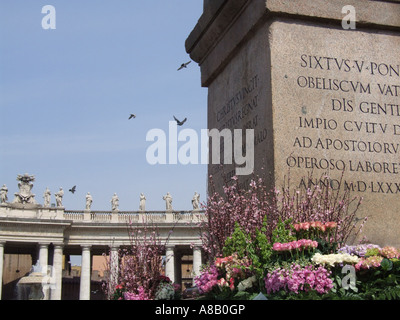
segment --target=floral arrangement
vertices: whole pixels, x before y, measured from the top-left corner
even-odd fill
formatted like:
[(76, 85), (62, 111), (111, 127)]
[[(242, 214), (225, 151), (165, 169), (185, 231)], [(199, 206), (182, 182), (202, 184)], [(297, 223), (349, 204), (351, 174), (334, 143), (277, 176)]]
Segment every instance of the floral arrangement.
[(173, 300), (175, 295), (175, 291), (174, 287), (171, 283), (165, 282), (161, 282), (155, 295), (155, 300)]
[(122, 282), (121, 284), (116, 285), (115, 288), (112, 298), (112, 300), (123, 300), (124, 298), (124, 294), (126, 290), (125, 286)]
[[(374, 244), (365, 244), (352, 246), (346, 245), (332, 253), (333, 246), (326, 245), (328, 238), (307, 239), (303, 238), (292, 240), (298, 235), (305, 235), (304, 231), (310, 231), (309, 236), (324, 236), (328, 233), (334, 231), (337, 225), (329, 222), (325, 223), (302, 222), (291, 226), (287, 221), (277, 224), (276, 230), (272, 234), (273, 243), (269, 243), (267, 237), (260, 237), (260, 231), (252, 242), (238, 225), (230, 238), (224, 244), (230, 248), (224, 252), (238, 251), (226, 256), (218, 257), (194, 280), (200, 291), (207, 299), (249, 299), (259, 292), (264, 292), (268, 299), (385, 299), (393, 298), (400, 299), (400, 252), (396, 248), (387, 246), (383, 248)], [(342, 286), (342, 268), (347, 265), (352, 266), (357, 278), (346, 290)], [(369, 282), (375, 286), (371, 289)], [(385, 286), (380, 288), (382, 282)]]
[(274, 243), (272, 249), (275, 251), (285, 251), (298, 250), (302, 250), (312, 248), (317, 248), (318, 244), (317, 241), (315, 241), (308, 239), (301, 239), (299, 240), (298, 240), (286, 243), (280, 243), (278, 242)]
[(384, 257), (375, 255), (369, 257), (360, 259), (360, 260), (355, 266), (356, 270), (368, 269), (373, 268), (379, 268)]
[(388, 259), (399, 259), (400, 257), (400, 251), (395, 248), (391, 246), (386, 246), (379, 251), (380, 255)]
[(199, 290), (200, 294), (205, 294), (210, 293), (213, 289), (218, 283), (219, 278), (218, 280), (219, 274), (216, 265), (213, 265), (206, 267), (202, 270), (201, 274), (194, 279), (195, 283)]
[(346, 245), (338, 249), (338, 253), (347, 253), (351, 255), (356, 255), (359, 257), (364, 257), (366, 254), (367, 250), (374, 249), (380, 249), (380, 246), (372, 244), (361, 244), (359, 245)]
[(148, 294), (143, 286), (140, 286), (138, 289), (138, 293), (130, 292), (124, 292), (124, 300), (150, 300), (150, 298)]
[(221, 294), (230, 295), (230, 293), (238, 291), (238, 290), (243, 291), (248, 288), (252, 287), (254, 278), (251, 278), (251, 274), (250, 270), (251, 262), (248, 258), (239, 258), (237, 254), (234, 254), (230, 256), (216, 258), (214, 264), (204, 268), (199, 276), (195, 277), (195, 283), (198, 288), (200, 293), (209, 296), (215, 296)]
[[(194, 280), (202, 299), (251, 299), (262, 293), (269, 299), (393, 299), (400, 300), (400, 250), (390, 246), (381, 247), (374, 244), (344, 245), (348, 242), (352, 242), (361, 231), (366, 219), (356, 219), (356, 212), (361, 202), (350, 197), (347, 190), (344, 195), (339, 195), (340, 185), (335, 191), (330, 189), (329, 179), (321, 186), (311, 184), (304, 193), (297, 190), (291, 195), (289, 187), (281, 191), (275, 189), (268, 194), (261, 179), (253, 180), (248, 191), (244, 191), (239, 188), (237, 178), (233, 177), (233, 184), (224, 188), (225, 198), (212, 191), (206, 209), (207, 221), (200, 224), (204, 252), (208, 255), (208, 262)], [(132, 259), (132, 267), (126, 270), (119, 285), (114, 289), (114, 298), (130, 300), (145, 299), (172, 299), (173, 292), (177, 290), (168, 278), (160, 275), (158, 256), (159, 250), (146, 245), (139, 248), (147, 250), (147, 260), (155, 262), (148, 266), (155, 266), (150, 274), (138, 274), (142, 263), (133, 252), (128, 257)], [(344, 276), (343, 272), (345, 265), (351, 279), (349, 286), (343, 286)], [(130, 266), (128, 258), (124, 263)], [(361, 226), (357, 222), (362, 221)]]
[(265, 285), (267, 294), (274, 293), (283, 290), (298, 294), (301, 291), (305, 291), (314, 290), (320, 294), (328, 293), (333, 286), (333, 282), (330, 276), (331, 272), (321, 266), (317, 268), (311, 265), (303, 267), (297, 264), (293, 264), (289, 267), (280, 267), (268, 273), (265, 279)]
[(337, 227), (337, 223), (333, 221), (324, 223), (320, 221), (315, 221), (311, 222), (307, 222), (297, 223), (293, 225), (294, 229), (298, 232), (303, 231), (308, 231), (312, 229), (318, 230), (324, 232), (330, 229), (333, 229)]
[(357, 270), (362, 270), (380, 267), (382, 262), (385, 258), (388, 259), (394, 259), (398, 260), (400, 257), (400, 251), (395, 248), (391, 246), (387, 246), (381, 249), (379, 246), (370, 246), (366, 251), (364, 255), (360, 260), (355, 266)]

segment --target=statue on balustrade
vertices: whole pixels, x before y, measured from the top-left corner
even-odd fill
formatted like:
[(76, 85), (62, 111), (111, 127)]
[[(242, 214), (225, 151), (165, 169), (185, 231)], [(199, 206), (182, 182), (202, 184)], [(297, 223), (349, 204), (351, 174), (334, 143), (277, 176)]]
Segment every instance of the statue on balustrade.
[(115, 192), (111, 200), (112, 211), (118, 211), (119, 209), (119, 199), (116, 193)]
[(171, 211), (173, 210), (172, 205), (172, 197), (168, 191), (167, 193), (164, 197), (163, 195), (163, 200), (167, 201), (166, 202), (166, 209), (167, 211)]
[(91, 210), (91, 206), (93, 201), (93, 199), (89, 191), (86, 196), (86, 210)]
[(59, 190), (56, 194), (55, 192), (56, 206), (59, 207), (63, 207), (62, 202), (64, 194), (63, 188), (61, 186)]
[(51, 193), (49, 189), (47, 188), (49, 187), (47, 187), (43, 195), (44, 200), (44, 204), (43, 206), (47, 208), (50, 207), (51, 197)]
[(199, 195), (196, 191), (193, 197), (192, 202), (193, 210), (199, 210), (200, 194)]
[(146, 199), (146, 198), (142, 192), (140, 195), (140, 199), (139, 210), (141, 211), (145, 211)]
[(8, 200), (8, 195), (7, 197), (8, 191), (8, 189), (5, 184), (1, 187), (0, 192), (0, 204), (6, 203)]

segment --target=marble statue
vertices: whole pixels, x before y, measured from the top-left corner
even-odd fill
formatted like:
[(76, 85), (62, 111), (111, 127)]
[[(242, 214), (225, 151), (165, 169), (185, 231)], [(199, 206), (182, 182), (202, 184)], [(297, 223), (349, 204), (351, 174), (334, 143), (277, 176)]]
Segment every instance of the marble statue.
[(50, 207), (51, 197), (51, 193), (49, 189), (47, 188), (49, 187), (47, 187), (43, 195), (44, 200), (44, 204), (43, 206), (47, 208), (48, 207)]
[(8, 195), (7, 197), (8, 191), (8, 189), (5, 184), (1, 187), (0, 192), (0, 204), (5, 203), (8, 201)]
[(19, 191), (19, 192), (14, 194), (15, 196), (13, 203), (22, 204), (36, 204), (36, 200), (34, 198), (35, 196), (31, 191), (33, 187), (33, 183), (35, 180), (34, 176), (29, 175), (26, 173), (27, 174), (17, 176)]
[(173, 210), (172, 205), (172, 198), (169, 192), (167, 192), (167, 193), (164, 197), (163, 195), (163, 200), (167, 201), (166, 202), (166, 209), (167, 211), (171, 211)]
[(112, 211), (118, 211), (119, 209), (119, 199), (116, 193), (115, 192), (111, 200)]
[(195, 193), (192, 200), (193, 210), (199, 210), (200, 194), (199, 195), (196, 191)]
[(146, 198), (142, 192), (140, 195), (140, 201), (139, 210), (144, 211), (145, 211)]
[(86, 196), (86, 210), (91, 210), (91, 206), (93, 201), (93, 199), (89, 191)]
[(63, 198), (64, 194), (63, 188), (61, 186), (59, 190), (56, 194), (55, 192), (56, 205), (57, 207), (61, 207), (63, 206), (62, 203)]

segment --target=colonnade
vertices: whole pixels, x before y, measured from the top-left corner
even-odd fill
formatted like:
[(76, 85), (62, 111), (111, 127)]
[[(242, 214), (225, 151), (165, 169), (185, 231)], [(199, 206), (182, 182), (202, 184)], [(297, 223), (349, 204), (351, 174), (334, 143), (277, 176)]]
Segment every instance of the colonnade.
[[(62, 278), (63, 266), (64, 244), (53, 244), (53, 248), (52, 261), (49, 261), (49, 244), (45, 243), (38, 243), (38, 253), (36, 266), (44, 273), (51, 272), (51, 284), (47, 293), (45, 293), (45, 299), (54, 300), (61, 300), (62, 296)], [(92, 245), (81, 245), (81, 270), (79, 296), (79, 300), (90, 300), (91, 284)], [(172, 282), (180, 281), (176, 273), (177, 267), (180, 268), (180, 261), (177, 261), (176, 256), (177, 247), (173, 245), (167, 245), (165, 255), (165, 275), (170, 278)], [(192, 272), (193, 276), (200, 274), (200, 269), (202, 262), (202, 254), (200, 246), (196, 246), (192, 249), (193, 259), (193, 265)], [(119, 247), (114, 245), (110, 247), (110, 264), (113, 271), (112, 274), (118, 274), (118, 251)], [(1, 300), (4, 257), (6, 242), (2, 241), (0, 244), (0, 300)], [(111, 279), (112, 283), (117, 279)]]

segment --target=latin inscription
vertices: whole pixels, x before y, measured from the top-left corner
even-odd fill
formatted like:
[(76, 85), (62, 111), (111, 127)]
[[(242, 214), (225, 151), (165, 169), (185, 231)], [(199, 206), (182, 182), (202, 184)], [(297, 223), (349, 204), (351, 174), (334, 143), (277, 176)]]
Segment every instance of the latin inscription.
[[(301, 90), (306, 90), (318, 92), (329, 92), (330, 99), (323, 99), (322, 109), (317, 116), (314, 112), (310, 112), (315, 106), (303, 106), (295, 124), (296, 134), (291, 142), (292, 148), (286, 159), (286, 167), (311, 170), (340, 171), (359, 174), (360, 179), (356, 181), (345, 181), (344, 186), (352, 191), (391, 194), (400, 194), (400, 64), (391, 62), (321, 56), (313, 54), (299, 54), (298, 59), (298, 66), (299, 74), (295, 75), (292, 85)], [(303, 179), (300, 185), (305, 186)]]
[[(244, 82), (242, 87), (238, 86), (237, 91), (231, 96), (221, 105), (216, 110), (215, 116), (217, 130), (221, 131), (226, 128), (232, 130), (236, 128), (244, 129), (254, 129), (254, 144), (255, 148), (267, 140), (267, 129), (261, 125), (262, 121), (258, 112), (260, 108), (260, 100), (259, 95), (261, 87), (260, 86), (260, 80), (258, 74), (254, 74)], [(232, 177), (236, 175), (234, 170), (230, 170), (228, 166), (224, 166), (214, 165), (210, 173), (213, 175), (220, 173), (223, 168), (228, 171), (223, 172), (224, 178), (226, 181), (230, 181)], [(220, 152), (222, 155), (224, 151), (224, 141), (221, 139)], [(243, 146), (243, 153), (245, 153), (245, 146)]]

